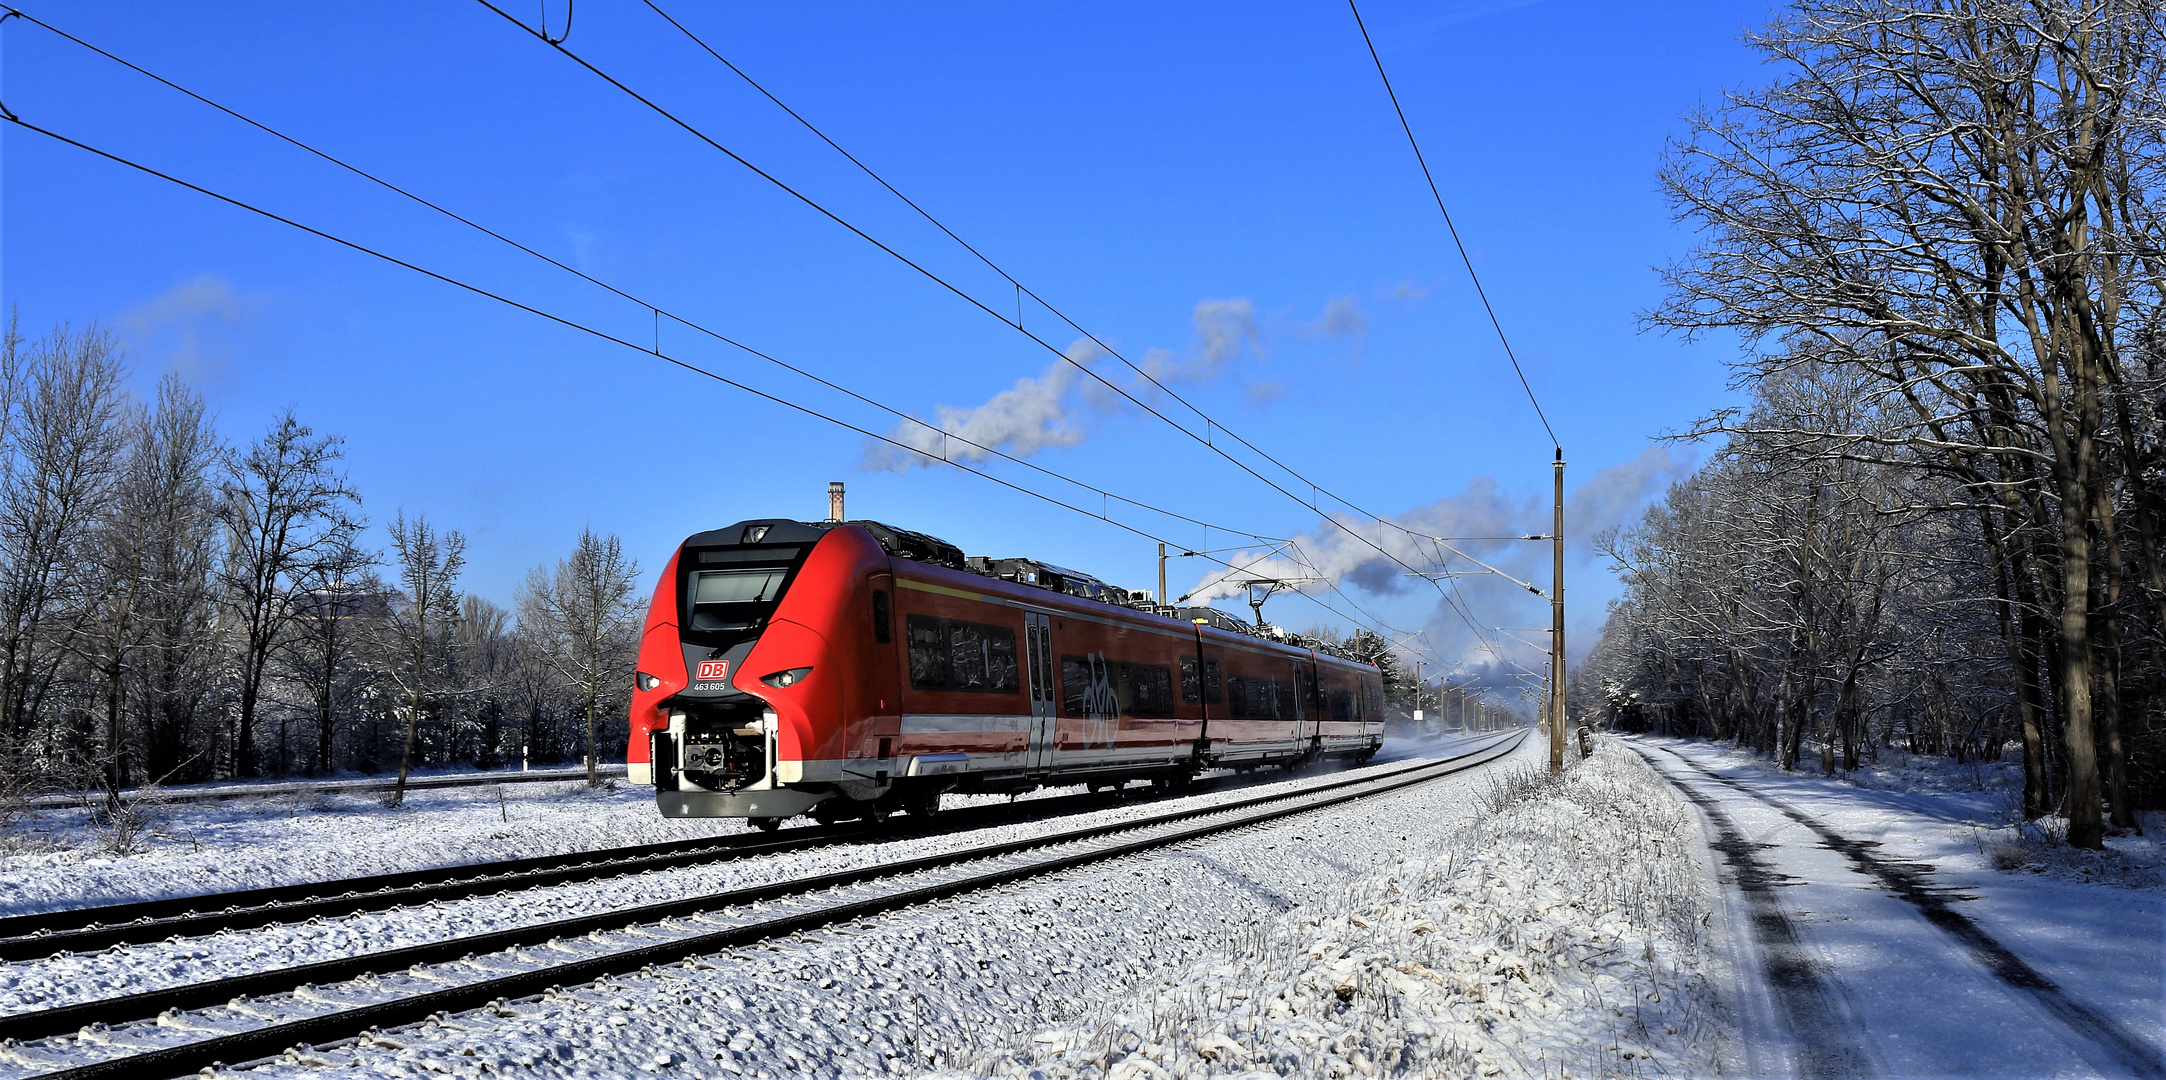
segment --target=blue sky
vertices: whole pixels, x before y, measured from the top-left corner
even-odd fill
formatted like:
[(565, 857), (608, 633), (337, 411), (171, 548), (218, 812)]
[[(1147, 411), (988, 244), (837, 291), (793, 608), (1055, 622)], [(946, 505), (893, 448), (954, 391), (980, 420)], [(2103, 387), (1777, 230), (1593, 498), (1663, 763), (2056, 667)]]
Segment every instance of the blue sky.
[[(1346, 7), (1334, 5), (703, 5), (677, 0), (662, 6), (1016, 277), (1224, 425), (1353, 504), (1424, 530), (1546, 529), (1549, 447), (1474, 297)], [(583, 525), (620, 534), (651, 572), (686, 533), (753, 516), (823, 517), (828, 480), (849, 484), (850, 512), (941, 535), (975, 554), (1035, 556), (1135, 588), (1153, 587), (1152, 542), (947, 468), (893, 468), (861, 436), (11, 127), (0, 138), (0, 296), (31, 329), (103, 319), (125, 340), (138, 388), (177, 368), (206, 394), (229, 440), (254, 438), (282, 408), (347, 440), (349, 469), (375, 522), (403, 509), (470, 536), (467, 587), (507, 605), (527, 568), (562, 556)], [(662, 307), (907, 413), (993, 436), (1038, 465), (1201, 520), (1301, 544), (1345, 594), (1311, 586), (1327, 604), (1415, 632), (1430, 664), (1482, 666), (1488, 655), (1440, 594), (1186, 436), (1061, 367), (1054, 355), (687, 134), (479, 4), (33, 5), (29, 13)], [(1654, 170), (1684, 111), (1762, 73), (1737, 36), (1765, 13), (1749, 4), (1374, 3), (1363, 11), (1490, 296), (1571, 459), (1576, 541), (1655, 496), (1689, 455), (1648, 441), (1723, 403), (1730, 344), (1643, 334), (1634, 320), (1659, 294), (1655, 269), (1690, 246), (1655, 189)], [(37, 28), (13, 20), (0, 33), (5, 104), (27, 120), (639, 344), (655, 342), (654, 314), (350, 176)], [(566, 46), (997, 311), (1013, 312), (1015, 291), (636, 1), (584, 0)], [(685, 329), (664, 325), (662, 351), (873, 431), (896, 420)], [(1546, 623), (1546, 604), (1495, 578), (1459, 579), (1466, 608), (1481, 626)], [(1580, 544), (1571, 562), (1575, 657), (1590, 642), (1611, 587)], [(1111, 503), (1111, 515), (1180, 544), (1225, 549), (1243, 540)], [(1523, 577), (1546, 579), (1546, 550), (1495, 544), (1460, 547)], [(1199, 432), (1204, 424), (1108, 358), (1090, 366)], [(986, 470), (1100, 512), (1100, 499), (997, 461)], [(1266, 611), (1295, 628), (1340, 619), (1284, 595)], [(1064, 350), (1079, 336), (1026, 302), (1023, 326)], [(1176, 594), (1208, 583), (1209, 566), (1188, 558), (1170, 571)]]

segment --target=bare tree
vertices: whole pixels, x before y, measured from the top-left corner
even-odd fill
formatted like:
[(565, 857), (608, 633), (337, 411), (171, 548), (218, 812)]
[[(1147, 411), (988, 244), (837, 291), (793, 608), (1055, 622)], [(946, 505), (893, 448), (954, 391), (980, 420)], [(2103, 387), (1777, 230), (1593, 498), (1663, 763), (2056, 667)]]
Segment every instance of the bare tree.
[(234, 619), (238, 646), (239, 698), (233, 749), (235, 774), (255, 773), (254, 728), (263, 679), (275, 648), (296, 614), (294, 579), (313, 561), (346, 546), (359, 525), (351, 514), (359, 501), (335, 466), (343, 455), (343, 441), (336, 436), (317, 436), (288, 410), (246, 454), (228, 455), (228, 477), (220, 507), (227, 531), (227, 551), (223, 566), (221, 600)]
[(141, 753), (146, 779), (164, 779), (182, 770), (205, 771), (196, 742), (207, 703), (215, 697), (219, 658), (215, 616), (218, 521), (214, 472), (223, 452), (202, 400), (175, 375), (162, 378), (148, 427), (139, 433), (120, 512), (137, 520), (132, 564), (145, 583), (136, 593), (131, 612), (139, 628), (131, 668), (142, 685), (138, 704)]
[(392, 607), (382, 627), (389, 634), (386, 671), (398, 687), (402, 700), (404, 737), (397, 782), (389, 804), (401, 806), (423, 709), (433, 707), (432, 689), (444, 689), (456, 645), (460, 607), (457, 581), (464, 564), (465, 538), (456, 530), (437, 532), (421, 514), (409, 519), (400, 511), (389, 530), (403, 596)]
[[(2114, 526), (2102, 490), (2108, 482), (2106, 440), (2134, 335), (2158, 308), (2158, 277), (2141, 272), (2147, 241), (2130, 222), (2148, 220), (2162, 162), (2132, 151), (2132, 132), (2157, 127), (2166, 33), (2154, 3), (2039, 0), (1981, 6), (1946, 1), (1804, 0), (1749, 40), (1784, 72), (1771, 87), (1728, 95), (1720, 109), (1697, 115), (1662, 176), (1666, 191), (1706, 238), (1691, 258), (1668, 273), (1670, 295), (1651, 321), (1688, 332), (1733, 327), (1764, 346), (1743, 364), (1748, 379), (1800, 364), (1838, 363), (1870, 376), (1908, 415), (1900, 431), (1761, 431), (1838, 443), (1851, 454), (1965, 476), (1977, 496), (2014, 504), (2050, 537), (2054, 579), (2042, 596), (2053, 626), (2071, 844), (2101, 847), (2099, 745), (2116, 754), (2115, 711), (2095, 709), (2102, 666), (2091, 607), (2102, 582), (2121, 572), (2100, 544)], [(2145, 577), (2161, 581), (2153, 548)], [(1703, 430), (1736, 430), (1721, 416)]]
[[(100, 583), (89, 600), (89, 625), (84, 649), (101, 683), (106, 726), (105, 769), (109, 798), (117, 806), (120, 789), (130, 782), (124, 704), (131, 682), (142, 682), (148, 698), (143, 716), (153, 719), (172, 695), (201, 694), (200, 686), (181, 688), (157, 677), (176, 671), (162, 652), (189, 638), (197, 640), (208, 598), (209, 540), (214, 524), (210, 474), (220, 450), (201, 399), (175, 375), (161, 379), (154, 411), (134, 410), (111, 506), (97, 530)], [(162, 779), (181, 762), (179, 753), (159, 753), (160, 733), (151, 722), (140, 743), (146, 779)]]
[(518, 659), (518, 641), (511, 624), (511, 613), (483, 598), (469, 593), (463, 600), (458, 636), (462, 678), (468, 708), (465, 727), (470, 746), (468, 755), (478, 768), (489, 769), (499, 765), (508, 701)]
[(337, 770), (336, 737), (342, 692), (353, 689), (357, 651), (367, 638), (364, 628), (385, 616), (384, 585), (373, 575), (378, 556), (355, 545), (349, 536), (309, 562), (299, 577), (299, 595), (293, 626), (294, 641), (285, 659), (293, 677), (307, 688), (317, 742), (308, 767), (312, 774)]
[(92, 575), (94, 533), (110, 502), (125, 438), (119, 353), (108, 332), (95, 324), (79, 333), (61, 327), (21, 356), (22, 341), (11, 324), (0, 347), (0, 394), (9, 399), (0, 476), (0, 720), (17, 739), (32, 738), (41, 702), (60, 669), (60, 658), (76, 643)]
[(632, 593), (638, 573), (637, 561), (625, 557), (617, 535), (598, 536), (589, 528), (583, 530), (572, 554), (558, 563), (552, 572), (539, 566), (530, 572), (519, 598), (520, 626), (542, 642), (553, 664), (583, 700), (586, 723), (586, 760), (589, 783), (597, 782), (597, 716), (603, 695), (629, 685), (640, 612)]

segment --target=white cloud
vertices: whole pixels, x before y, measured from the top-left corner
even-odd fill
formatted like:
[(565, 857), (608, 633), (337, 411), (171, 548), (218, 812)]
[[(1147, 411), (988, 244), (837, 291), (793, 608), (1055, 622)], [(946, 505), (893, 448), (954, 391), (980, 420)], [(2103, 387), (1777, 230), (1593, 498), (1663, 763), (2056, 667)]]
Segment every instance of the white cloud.
[(1358, 301), (1352, 296), (1342, 296), (1330, 300), (1326, 305), (1323, 316), (1310, 328), (1312, 332), (1325, 336), (1339, 338), (1363, 335), (1369, 327), (1369, 317), (1361, 308)]
[(1667, 446), (1651, 445), (1631, 461), (1598, 471), (1591, 480), (1571, 493), (1566, 507), (1566, 536), (1584, 539), (1604, 530), (1622, 525), (1671, 482), (1690, 472), (1693, 464), (1689, 456), (1673, 453)]
[(914, 419), (901, 423), (887, 436), (911, 449), (868, 440), (863, 465), (874, 471), (905, 471), (946, 461), (978, 462), (991, 457), (990, 449), (1023, 458), (1045, 449), (1075, 446), (1109, 409), (1103, 398), (1111, 395), (1078, 392), (1078, 384), (1090, 380), (1083, 370), (1105, 354), (1089, 339), (1078, 339), (1039, 376), (1022, 379), (974, 409), (937, 405), (934, 421)]
[[(936, 406), (933, 420), (914, 417), (893, 427), (887, 436), (904, 447), (874, 441), (867, 444), (861, 465), (873, 471), (904, 471), (948, 461), (980, 461), (992, 455), (969, 443), (1023, 458), (1044, 450), (1078, 445), (1097, 425), (1126, 404), (1121, 396), (1082, 370), (1107, 355), (1087, 338), (1077, 340), (1039, 376), (1022, 379), (976, 407)], [(1257, 354), (1258, 325), (1255, 307), (1245, 298), (1201, 300), (1192, 313), (1196, 340), (1184, 355), (1161, 349), (1148, 350), (1140, 367), (1162, 383), (1197, 382), (1216, 378), (1243, 353)]]
[[(887, 432), (894, 444), (869, 440), (861, 464), (872, 471), (905, 471), (946, 461), (976, 462), (992, 455), (982, 447), (1025, 458), (1044, 450), (1071, 447), (1083, 442), (1098, 425), (1128, 404), (1120, 394), (1081, 369), (1097, 363), (1106, 354), (1087, 338), (1072, 343), (1061, 360), (971, 408), (937, 404), (932, 418), (912, 417)], [(1156, 347), (1145, 352), (1138, 367), (1152, 378), (1167, 385), (1204, 383), (1234, 376), (1242, 359), (1263, 360), (1263, 330), (1253, 301), (1237, 297), (1202, 299), (1192, 310), (1193, 339), (1183, 353)], [(1352, 296), (1329, 300), (1319, 321), (1298, 327), (1300, 337), (1359, 338), (1369, 326), (1368, 316)], [(1284, 382), (1245, 378), (1243, 382), (1248, 406), (1266, 405), (1289, 392)], [(1153, 389), (1134, 380), (1121, 380), (1121, 368), (1107, 364), (1102, 373), (1145, 400)]]
[[(1457, 493), (1387, 518), (1395, 528), (1345, 514), (1293, 540), (1294, 550), (1274, 556), (1267, 547), (1229, 556), (1226, 561), (1245, 570), (1237, 574), (1219, 567), (1198, 577), (1189, 603), (1243, 597), (1238, 578), (1313, 579), (1299, 589), (1353, 615), (1332, 587), (1350, 592), (1355, 599), (1434, 591), (1434, 587), (1408, 571), (1452, 571), (1470, 575), (1443, 582), (1481, 627), (1477, 634), (1450, 601), (1440, 594), (1422, 629), (1429, 655), (1457, 664), (1494, 689), (1504, 689), (1516, 666), (1540, 671), (1543, 650), (1492, 630), (1493, 626), (1532, 626), (1548, 622), (1548, 602), (1510, 579), (1549, 589), (1551, 546), (1506, 538), (1550, 532), (1552, 509), (1546, 488), (1520, 498), (1508, 493), (1494, 479), (1481, 476)], [(1568, 552), (1582, 566), (1594, 556), (1589, 540), (1596, 532), (1625, 522), (1672, 480), (1690, 471), (1690, 460), (1655, 445), (1625, 463), (1600, 470), (1568, 494), (1566, 508)], [(1450, 545), (1510, 576), (1487, 574), (1480, 565), (1420, 536), (1455, 538)], [(1518, 635), (1536, 643), (1546, 641), (1538, 631)], [(1267, 608), (1267, 616), (1290, 602), (1282, 597)], [(1571, 653), (1583, 656), (1586, 637)]]
[(130, 336), (149, 346), (151, 352), (164, 352), (167, 367), (185, 376), (198, 376), (226, 360), (228, 333), (253, 315), (258, 305), (254, 300), (242, 296), (222, 277), (205, 274), (172, 287), (161, 294), (124, 312), (118, 321)]
[(1253, 303), (1245, 298), (1203, 300), (1196, 305), (1192, 314), (1196, 340), (1188, 353), (1178, 356), (1165, 348), (1148, 351), (1140, 367), (1153, 378), (1163, 382), (1198, 382), (1214, 378), (1245, 350), (1252, 355), (1260, 355), (1257, 314)]

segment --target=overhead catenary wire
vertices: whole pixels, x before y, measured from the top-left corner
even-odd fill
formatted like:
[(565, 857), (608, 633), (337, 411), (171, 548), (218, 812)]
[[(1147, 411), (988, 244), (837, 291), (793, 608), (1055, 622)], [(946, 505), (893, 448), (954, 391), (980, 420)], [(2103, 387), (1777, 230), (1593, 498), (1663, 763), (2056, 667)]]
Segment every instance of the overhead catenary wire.
[[(13, 8), (5, 8), (9, 17), (20, 17), (73, 43), (308, 153), (654, 313), (657, 331), (652, 347), (636, 344), (447, 277), (179, 179), (11, 116), (21, 126), (288, 225), (620, 344), (653, 355), (670, 363), (713, 378), (751, 394), (827, 420), (882, 443), (931, 459), (933, 456), (919, 448), (799, 406), (660, 352), (659, 320), (665, 314), (673, 321), (905, 421), (932, 427), (920, 420), (805, 369), (779, 359), (674, 312), (668, 311), (372, 173), (163, 77), (106, 50)], [(1274, 543), (1278, 539), (1209, 522), (1117, 494), (942, 430), (941, 436), (1077, 487), (1146, 511), (1239, 536)], [(1158, 541), (1159, 537), (1113, 519), (1108, 512), (1094, 512), (943, 458), (949, 465), (1063, 508), (1099, 519), (1134, 534)], [(1362, 607), (1328, 578), (1326, 584), (1353, 608), (1390, 632), (1405, 635), (1408, 632), (1393, 627)], [(1305, 591), (1296, 594), (1317, 604), (1320, 608), (1350, 622), (1361, 622)], [(1451, 592), (1439, 589), (1480, 639), (1480, 629)], [(1359, 534), (1351, 533), (1403, 567), (1406, 564)], [(1487, 640), (1482, 643), (1495, 656), (1499, 652)], [(1390, 523), (1411, 536), (1420, 535)], [(1306, 552), (1296, 555), (1306, 562)], [(1211, 561), (1231, 565), (1214, 557)]]
[[(656, 345), (659, 349), (659, 322), (662, 317), (905, 421), (920, 424), (966, 446), (1124, 504), (1193, 524), (1270, 543), (1280, 539), (1198, 519), (1163, 507), (1122, 496), (959, 435), (940, 430), (896, 408), (739, 341), (598, 278), (395, 183), (58, 28), (12, 8), (4, 8), (11, 16), (20, 18), (292, 146), (589, 283), (653, 313), (656, 319)], [(949, 464), (953, 462), (912, 447), (913, 452)]]
[(1378, 51), (1361, 18), (1356, 0), (1349, 0), (1349, 6), (1378, 73), (1452, 239), (1503, 349), (1541, 425), (1549, 436), (1560, 460), (1562, 456), (1561, 441), (1548, 421), (1514, 352), (1493, 306), (1487, 297), (1470, 257), (1445, 205), (1438, 187), (1382, 63)]
[[(406, 260), (167, 173), (156, 168), (38, 125), (0, 106), (0, 120), (23, 129), (360, 253), (618, 346), (623, 347), (799, 413), (916, 454), (923, 452), (889, 437), (812, 408), (769, 393), (648, 346), (629, 341), (608, 332)], [(1089, 517), (1152, 542), (1167, 542), (1165, 537), (960, 463), (949, 462), (960, 470), (1043, 502)], [(1351, 624), (1367, 625), (1311, 595), (1308, 600)], [(1231, 564), (1211, 556), (1202, 556), (1226, 566)]]
[[(1207, 433), (1202, 437), (1205, 445), (1217, 450), (1209, 432), (1217, 430), (1306, 485), (1363, 516), (1396, 528), (1402, 528), (1386, 517), (1368, 511), (1330, 489), (1325, 488), (1240, 435), (1137, 364), (1026, 285), (823, 131), (652, 0), (642, 0), (650, 9), (722, 65), (987, 267), (1015, 289), (1019, 304), (1017, 317), (1011, 325), (1022, 331), (1020, 300), (1024, 295), (1160, 391), (1204, 421)], [(1158, 416), (1174, 427), (1169, 418)]]
[[(554, 42), (489, 0), (475, 1), (545, 44), (663, 118), (734, 161), (828, 219), (876, 247), (974, 307), (1002, 322), (1124, 399), (1222, 457), (1230, 463), (1408, 571), (1414, 569), (1385, 548), (1362, 534), (1216, 445), (1213, 441), (1178, 423), (1116, 383), (1069, 356), (1066, 351), (1009, 319), (980, 299), (903, 254), (739, 154), (682, 117), (639, 92), (559, 42)], [(1179, 400), (1174, 393), (1047, 304), (1057, 316), (1165, 392)], [(1270, 458), (1222, 425), (1205, 417), (1207, 425), (1223, 431), (1259, 454)], [(1275, 464), (1306, 485), (1311, 483), (1303, 475), (1271, 459)], [(1383, 518), (1357, 509), (1362, 515), (1401, 528)]]
[[(745, 83), (785, 113), (824, 143), (921, 217), (951, 239), (997, 275), (1014, 287), (1018, 300), (1018, 315), (1012, 325), (1019, 331), (1023, 331), (1020, 306), (1020, 301), (1023, 296), (1027, 295), (1068, 326), (1085, 337), (1108, 355), (1112, 356), (1169, 397), (1197, 415), (1205, 422), (1206, 434), (1202, 440), (1206, 446), (1229, 460), (1234, 460), (1219, 449), (1209, 436), (1209, 432), (1214, 430), (1222, 431), (1240, 444), (1280, 469), (1310, 486), (1313, 493), (1320, 493), (1347, 507), (1363, 517), (1374, 520), (1387, 527), (1398, 530), (1411, 538), (1434, 539), (1400, 524), (1383, 515), (1376, 514), (1366, 510), (1344, 497), (1328, 489), (1322, 487), (1314, 481), (1282, 462), (1272, 455), (1258, 447), (1206, 413), (1199, 407), (1137, 365), (1128, 360), (1121, 352), (1115, 349), (1037, 293), (1029, 288), (988, 256), (955, 232), (945, 223), (917, 202), (897, 188), (879, 173), (837, 142), (824, 131), (781, 99), (752, 76), (726, 57), (700, 36), (665, 10), (654, 0), (641, 0), (647, 6), (700, 49), (729, 70)], [(1467, 609), (1463, 599), (1456, 596), (1454, 590), (1447, 590), (1432, 579), (1429, 583), (1438, 589), (1439, 594), (1475, 635), (1477, 640), (1481, 642), (1484, 648), (1499, 659), (1503, 659), (1503, 655), (1494, 642), (1488, 640), (1482, 632), (1478, 623)], [(1403, 568), (1412, 570), (1413, 568), (1392, 556), (1380, 543), (1369, 544), (1365, 536), (1337, 521), (1317, 507), (1312, 493), (1312, 500), (1305, 502), (1294, 496), (1283, 488), (1279, 488), (1282, 494), (1286, 494), (1334, 525), (1361, 540), (1370, 547), (1391, 558)], [(1363, 610), (1327, 575), (1320, 576), (1331, 589), (1357, 610)], [(1107, 382), (1103, 378), (1074, 362), (1063, 353), (1063, 359), (1101, 382)], [(1172, 426), (1180, 428), (1168, 418), (1137, 401), (1138, 405)], [(1501, 341), (1504, 339), (1501, 325), (1497, 323), (1495, 313), (1491, 311), (1491, 318)], [(1511, 351), (1508, 341), (1504, 341), (1507, 354), (1512, 360), (1515, 371), (1518, 371), (1518, 364)], [(1317, 565), (1307, 557), (1304, 551), (1296, 556), (1303, 562), (1313, 567)], [(1528, 386), (1522, 373), (1521, 381), (1529, 396), (1533, 403), (1532, 388)], [(574, 55), (573, 59), (592, 70), (593, 66)], [(1539, 403), (1534, 402), (1537, 415), (1541, 414)], [(1477, 291), (1481, 291), (1478, 277), (1475, 282)], [(601, 76), (615, 84), (617, 82), (606, 75)], [(645, 99), (636, 94), (631, 95), (645, 103)], [(1440, 210), (1444, 207), (1439, 194), (1438, 201)], [(1469, 274), (1474, 274), (1470, 261), (1468, 266)], [(1446, 218), (1447, 226), (1451, 227), (1448, 212)], [(961, 291), (949, 286), (951, 290), (961, 295)], [(1548, 424), (1544, 416), (1543, 423), (1546, 431)], [(1428, 170), (1424, 161), (1423, 168), (1426, 176)], [(1486, 295), (1483, 295), (1483, 303), (1487, 306)], [(1308, 595), (1297, 590), (1296, 595)], [(1456, 243), (1457, 235), (1455, 229), (1453, 235)], [(1050, 343), (1040, 342), (1050, 348)], [(1464, 258), (1465, 253), (1462, 246), (1461, 253)], [(1415, 150), (1419, 158), (1418, 145)], [(1509, 539), (1523, 539), (1523, 536)], [(1252, 475), (1256, 475), (1253, 470), (1249, 470)], [(1434, 185), (1432, 181), (1432, 190), (1434, 195)], [(1271, 484), (1275, 489), (1279, 485)], [(1181, 428), (1185, 434), (1187, 429)], [(657, 112), (663, 111), (656, 107)], [(1242, 464), (1235, 460), (1236, 465)], [(1364, 28), (1364, 35), (1366, 40), (1366, 32)], [(632, 93), (627, 88), (626, 93)], [(1396, 107), (1395, 94), (1393, 98)], [(1257, 479), (1263, 479), (1259, 474)], [(1408, 133), (1411, 140), (1410, 128)], [(488, 0), (481, 0), (486, 4)], [(760, 171), (754, 168), (755, 173)], [(622, 89), (622, 84), (617, 84)], [(649, 102), (650, 107), (655, 107)], [(1188, 433), (1194, 438), (1193, 433)], [(665, 111), (663, 115), (668, 115)], [(730, 155), (735, 158), (735, 154)]]

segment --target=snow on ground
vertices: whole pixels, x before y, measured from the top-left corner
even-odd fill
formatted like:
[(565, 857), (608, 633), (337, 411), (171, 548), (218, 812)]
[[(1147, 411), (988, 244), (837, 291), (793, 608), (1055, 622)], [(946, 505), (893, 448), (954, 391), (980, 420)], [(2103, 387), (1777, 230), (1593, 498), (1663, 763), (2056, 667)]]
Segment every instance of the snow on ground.
[[(601, 1077), (663, 1072), (687, 1076), (852, 1077), (926, 1074), (1103, 1075), (1075, 1034), (1106, 1029), (1125, 1075), (1154, 1076), (1145, 1034), (1188, 1012), (1232, 1016), (1237, 986), (1280, 980), (1289, 1014), (1266, 1022), (1281, 1056), (1246, 1063), (1251, 1075), (1310, 1075), (1324, 1048), (1304, 1041), (1307, 1023), (1359, 1038), (1431, 1024), (1442, 1033), (1417, 1044), (1437, 1057), (1400, 1062), (1400, 1075), (1456, 1074), (1469, 1059), (1517, 1076), (1571, 1061), (1654, 1075), (1654, 1066), (1699, 1073), (1721, 1039), (1695, 968), (1694, 890), (1702, 879), (1682, 841), (1634, 871), (1612, 856), (1623, 842), (1677, 835), (1676, 809), (1619, 761), (1598, 757), (1558, 790), (1530, 794), (1492, 815), (1499, 770), (1537, 765), (1542, 753), (1531, 739), (1505, 763), (1318, 812), (966, 895), (900, 913), (374, 1035), (359, 1043), (290, 1056), (247, 1075)], [(1189, 1072), (1228, 1074), (1235, 1063), (1190, 1041)], [(1427, 969), (1371, 966), (1372, 955), (1389, 946)], [(1175, 984), (1218, 987), (1222, 996), (1179, 998)], [(1604, 882), (1599, 897), (1573, 878)], [(1385, 1048), (1360, 1045), (1372, 1065)]]
[(11, 850), (0, 855), (0, 915), (297, 883), (508, 858), (564, 853), (722, 834), (746, 828), (739, 820), (665, 820), (655, 809), (652, 789), (618, 783), (593, 789), (578, 781), (412, 791), (397, 810), (385, 807), (378, 795), (323, 792), (163, 806), (139, 850), (123, 857), (107, 853), (103, 838), (78, 809), (30, 813), (18, 827)]
[[(1997, 855), (2011, 806), (2005, 787), (1961, 782), (1965, 773), (1992, 778), (1999, 770), (1931, 764), (1890, 770), (1895, 780), (1861, 785), (1809, 773), (1790, 774), (1721, 744), (1634, 738), (1666, 772), (1718, 803), (1784, 887), (1776, 890), (1795, 928), (1803, 959), (1832, 985), (1837, 1031), (1798, 1032), (1804, 1042), (1834, 1040), (1857, 1048), (1865, 1068), (1896, 1074), (1972, 1076), (2166, 1076), (2166, 900), (2158, 889), (2156, 834), (2165, 821), (2151, 814), (2147, 837), (2114, 837), (2108, 853), (2077, 852), (2062, 846), (2041, 863)], [(2054, 985), (2027, 989), (1993, 975), (2009, 964), (1954, 933), (1861, 864), (1863, 858), (1889, 865), (1920, 883), (1931, 898)], [(1736, 783), (1732, 787), (1687, 766), (1688, 761)], [(1791, 815), (1803, 815), (1827, 832), (1817, 832)], [(1772, 807), (1749, 791), (1778, 800)]]
[[(30, 812), (0, 840), (0, 915), (129, 902), (741, 833), (750, 829), (741, 819), (665, 819), (656, 811), (653, 788), (611, 780), (598, 789), (577, 781), (412, 790), (397, 810), (384, 806), (380, 794), (325, 790), (153, 807), (154, 818), (130, 855), (111, 854), (108, 837), (75, 808)], [(1373, 764), (1464, 743), (1461, 737), (1439, 741), (1390, 740)], [(943, 805), (951, 809), (1009, 800), (1008, 796), (949, 796)], [(1050, 787), (1020, 797), (1039, 799), (1078, 793), (1080, 787)]]
[(1375, 1076), (1711, 1075), (1727, 1032), (1706, 977), (1708, 896), (1694, 817), (1653, 771), (1631, 754), (1608, 746), (1555, 781), (1531, 764), (1478, 793), (1487, 814), (1395, 853), (1385, 866), (1233, 939), (1228, 953), (1155, 973), (1146, 987), (1100, 1004), (1080, 1021), (1036, 1033), (1026, 1053), (971, 1061), (958, 1075), (1134, 1078), (1278, 1075), (1312, 1077)]
[[(95, 953), (63, 953), (0, 967), (0, 1013), (16, 1013), (159, 988), (220, 979), (642, 905), (1037, 836), (1242, 798), (1293, 790), (1337, 777), (1326, 772), (1192, 796), (944, 834), (898, 837), (531, 889), (161, 942)], [(459, 833), (449, 826), (471, 815), (450, 811), (360, 815), (362, 821), (395, 831), (400, 824), (429, 837)], [(559, 813), (620, 808), (615, 792), (574, 788)], [(229, 857), (245, 864), (266, 857), (228, 836)], [(1427, 744), (1431, 753), (1448, 753), (1488, 741), (1451, 740)], [(274, 818), (280, 829), (309, 828), (297, 818)], [(596, 831), (589, 836), (608, 836), (608, 818), (595, 812)], [(661, 820), (649, 801), (641, 811), (657, 825), (674, 825)], [(1390, 767), (1371, 765), (1346, 775), (1385, 771)], [(619, 809), (617, 829), (633, 828)]]

